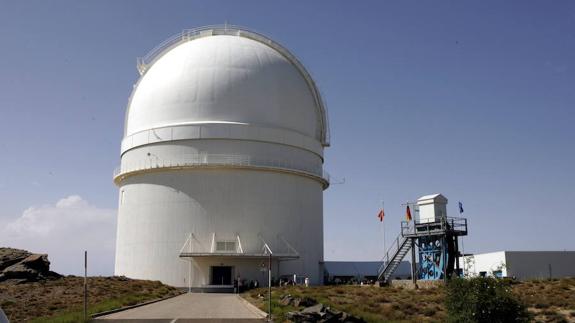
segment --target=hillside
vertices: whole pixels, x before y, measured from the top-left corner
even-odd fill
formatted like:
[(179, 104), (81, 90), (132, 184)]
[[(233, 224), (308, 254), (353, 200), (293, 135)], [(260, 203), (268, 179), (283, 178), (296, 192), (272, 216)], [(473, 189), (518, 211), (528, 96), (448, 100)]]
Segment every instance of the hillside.
[[(48, 322), (52, 321), (63, 322), (79, 322), (82, 317), (83, 284), (84, 278), (80, 277), (69, 276), (57, 279), (17, 284), (0, 283), (0, 306), (12, 322)], [(161, 298), (177, 295), (182, 292), (175, 288), (164, 285), (157, 281), (134, 280), (123, 277), (88, 277), (89, 312), (94, 313), (113, 309)]]

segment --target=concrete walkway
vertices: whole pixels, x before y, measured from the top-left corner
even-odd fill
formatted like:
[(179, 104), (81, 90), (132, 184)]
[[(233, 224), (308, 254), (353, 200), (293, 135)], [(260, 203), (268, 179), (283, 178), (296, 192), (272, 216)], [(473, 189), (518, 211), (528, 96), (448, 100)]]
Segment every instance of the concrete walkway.
[(106, 323), (115, 322), (134, 322), (135, 320), (149, 322), (177, 322), (181, 323), (189, 321), (220, 322), (240, 321), (245, 322), (260, 322), (266, 315), (266, 314), (237, 295), (233, 294), (189, 293), (162, 301), (111, 314), (97, 318), (95, 321), (106, 320)]

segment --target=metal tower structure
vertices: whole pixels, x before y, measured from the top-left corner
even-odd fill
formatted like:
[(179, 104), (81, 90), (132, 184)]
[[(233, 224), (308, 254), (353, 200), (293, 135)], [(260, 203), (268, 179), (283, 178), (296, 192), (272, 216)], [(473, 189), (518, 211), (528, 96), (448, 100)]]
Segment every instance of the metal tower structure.
[[(453, 274), (460, 275), (458, 237), (468, 235), (467, 219), (462, 217), (447, 217), (444, 211), (438, 218), (417, 218), (412, 221), (402, 221), (401, 226), (401, 232), (383, 257), (383, 261), (378, 273), (378, 280), (387, 283), (401, 262), (411, 249), (412, 280), (415, 284), (417, 279), (424, 280), (445, 280), (453, 276)], [(416, 262), (416, 254), (420, 255)]]

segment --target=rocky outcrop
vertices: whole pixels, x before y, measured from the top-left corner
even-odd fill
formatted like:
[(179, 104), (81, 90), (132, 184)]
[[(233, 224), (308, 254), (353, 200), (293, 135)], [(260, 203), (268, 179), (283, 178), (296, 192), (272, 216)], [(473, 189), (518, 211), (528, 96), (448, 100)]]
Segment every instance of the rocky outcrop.
[(305, 308), (300, 311), (294, 311), (286, 313), (286, 316), (290, 321), (298, 323), (311, 322), (323, 322), (321, 323), (336, 322), (361, 323), (366, 321), (362, 319), (341, 311), (332, 310), (331, 308), (320, 303), (318, 304), (313, 298), (307, 297), (300, 298), (289, 295), (286, 295), (280, 299), (280, 304), (287, 306), (292, 306), (297, 307), (304, 306)]
[(294, 296), (288, 294), (281, 298), (280, 303), (281, 304), (285, 306), (292, 305), (290, 306), (298, 307), (302, 306), (305, 307), (309, 307), (317, 304), (317, 300), (316, 302), (313, 298), (307, 297), (300, 298), (298, 297), (292, 297)]
[(333, 310), (320, 303), (310, 307), (307, 307), (302, 310), (298, 312), (289, 312), (285, 315), (289, 320), (298, 323), (309, 322), (328, 323), (332, 322), (359, 323), (363, 323), (366, 321), (361, 318), (356, 317), (345, 312)]
[(34, 254), (24, 250), (9, 248), (0, 248), (0, 282), (12, 283), (19, 284), (17, 283), (33, 282), (48, 279), (52, 279), (61, 277), (60, 275), (49, 270), (50, 263), (46, 254)]

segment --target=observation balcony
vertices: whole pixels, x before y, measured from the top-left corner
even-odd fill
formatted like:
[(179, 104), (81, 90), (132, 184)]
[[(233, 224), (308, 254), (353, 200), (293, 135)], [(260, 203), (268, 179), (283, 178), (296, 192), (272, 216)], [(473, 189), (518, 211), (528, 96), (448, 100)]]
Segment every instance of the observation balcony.
[(167, 159), (162, 159), (154, 155), (146, 159), (141, 159), (136, 162), (122, 162), (122, 166), (115, 168), (113, 175), (114, 181), (117, 185), (123, 180), (128, 177), (142, 173), (196, 168), (224, 168), (247, 169), (288, 173), (308, 177), (319, 181), (325, 190), (329, 186), (330, 180), (329, 174), (324, 170), (322, 166), (316, 167), (312, 167), (294, 161), (274, 159), (255, 158), (250, 156), (240, 155), (218, 154), (184, 154), (184, 155)]
[(423, 236), (449, 234), (456, 236), (466, 236), (468, 232), (467, 219), (460, 217), (447, 217), (438, 221), (430, 222), (402, 221), (401, 226), (401, 236), (406, 237), (419, 237)]

